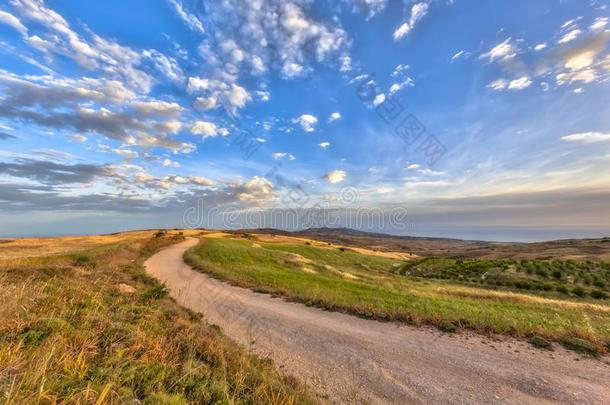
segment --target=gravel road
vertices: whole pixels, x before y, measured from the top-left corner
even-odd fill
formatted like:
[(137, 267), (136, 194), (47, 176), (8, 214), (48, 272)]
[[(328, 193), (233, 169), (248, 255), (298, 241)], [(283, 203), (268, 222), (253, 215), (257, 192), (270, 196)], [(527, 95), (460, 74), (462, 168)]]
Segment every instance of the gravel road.
[(607, 359), (599, 360), (585, 358), (559, 348), (550, 353), (540, 351), (523, 342), (508, 338), (491, 338), (470, 333), (444, 334), (434, 329), (379, 322), (313, 308), (226, 284), (193, 270), (182, 261), (183, 252), (197, 243), (198, 239), (191, 238), (156, 254), (146, 262), (147, 272), (166, 284), (174, 298), (182, 305), (203, 314), (209, 323), (218, 325), (226, 335), (259, 355), (272, 358), (281, 371), (294, 376), (306, 383), (322, 402), (339, 403), (487, 403), (510, 404), (537, 403), (574, 403), (601, 404), (610, 402), (610, 366)]

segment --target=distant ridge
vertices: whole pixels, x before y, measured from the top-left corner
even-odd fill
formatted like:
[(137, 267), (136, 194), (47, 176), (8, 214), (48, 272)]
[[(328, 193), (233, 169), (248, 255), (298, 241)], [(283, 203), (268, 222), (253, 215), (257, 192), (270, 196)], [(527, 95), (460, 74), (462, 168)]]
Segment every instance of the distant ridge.
[(228, 232), (237, 233), (260, 234), (271, 234), (312, 239), (330, 243), (369, 248), (374, 250), (404, 252), (426, 257), (480, 258), (493, 259), (507, 258), (514, 259), (537, 259), (548, 260), (552, 259), (593, 260), (599, 260), (610, 261), (610, 238), (584, 239), (570, 239), (541, 242), (494, 242), (431, 237), (402, 236), (362, 231), (349, 228), (337, 228), (321, 227), (294, 231), (286, 231), (269, 228), (251, 229), (245, 229)]

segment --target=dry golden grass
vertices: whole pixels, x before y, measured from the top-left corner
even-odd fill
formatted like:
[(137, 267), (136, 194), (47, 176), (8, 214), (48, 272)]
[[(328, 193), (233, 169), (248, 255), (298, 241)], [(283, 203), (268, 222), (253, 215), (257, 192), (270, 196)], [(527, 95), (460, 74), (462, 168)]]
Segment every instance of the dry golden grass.
[[(115, 245), (118, 243), (127, 243), (152, 237), (159, 231), (157, 230), (144, 230), (142, 231), (136, 231), (102, 235), (82, 236), (52, 237), (28, 238), (6, 238), (0, 239), (0, 260), (7, 259), (27, 258), (32, 257), (53, 255)], [(181, 233), (187, 236), (196, 236), (201, 234), (201, 231), (195, 230), (169, 230), (168, 235), (176, 235)]]
[[(45, 252), (53, 252), (52, 256), (19, 258), (13, 254), (0, 262), (0, 397), (0, 403), (15, 404), (85, 404), (144, 403), (148, 404), (219, 403), (259, 403), (290, 404), (314, 402), (301, 385), (291, 379), (280, 376), (270, 362), (253, 357), (201, 320), (199, 316), (180, 307), (168, 297), (165, 288), (145, 273), (142, 264), (146, 258), (161, 248), (181, 240), (180, 236), (151, 237), (155, 232), (146, 231), (98, 237), (77, 238), (44, 239)], [(38, 248), (39, 239), (18, 241), (22, 253), (30, 254)], [(67, 244), (77, 249), (79, 253), (64, 253)]]

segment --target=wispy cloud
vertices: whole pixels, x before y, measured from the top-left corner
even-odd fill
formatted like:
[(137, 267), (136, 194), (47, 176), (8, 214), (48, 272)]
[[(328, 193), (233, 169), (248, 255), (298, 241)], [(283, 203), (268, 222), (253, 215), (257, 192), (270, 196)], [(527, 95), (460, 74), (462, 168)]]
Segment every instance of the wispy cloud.
[(588, 144), (595, 143), (610, 142), (610, 133), (596, 132), (586, 132), (582, 133), (571, 134), (561, 137), (562, 140), (570, 142), (574, 142)]
[(417, 23), (427, 15), (429, 7), (427, 3), (422, 2), (416, 3), (412, 6), (409, 20), (396, 29), (393, 34), (394, 40), (399, 40), (405, 36), (414, 28)]

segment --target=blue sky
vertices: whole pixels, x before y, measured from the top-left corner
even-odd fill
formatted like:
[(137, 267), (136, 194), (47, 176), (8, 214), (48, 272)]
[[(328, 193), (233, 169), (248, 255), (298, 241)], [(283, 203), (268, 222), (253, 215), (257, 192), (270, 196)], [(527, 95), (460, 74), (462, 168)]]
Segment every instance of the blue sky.
[[(513, 229), (543, 230), (544, 238), (608, 234), (610, 227), (610, 30), (608, 1), (506, 1), (442, 0), (420, 1), (361, 0), (325, 1), (301, 0), (238, 1), (160, 0), (85, 2), (73, 0), (0, 0), (0, 235), (88, 233), (161, 226), (270, 226), (294, 228), (313, 224), (288, 224), (287, 219), (227, 223), (218, 213), (279, 213), (289, 210), (327, 210), (336, 216), (332, 224), (397, 233), (501, 239), (527, 239), (526, 230), (517, 237)], [(382, 226), (348, 221), (360, 210), (387, 218)], [(417, 122), (420, 130), (404, 133), (404, 121)], [(184, 220), (195, 208), (197, 221)]]

